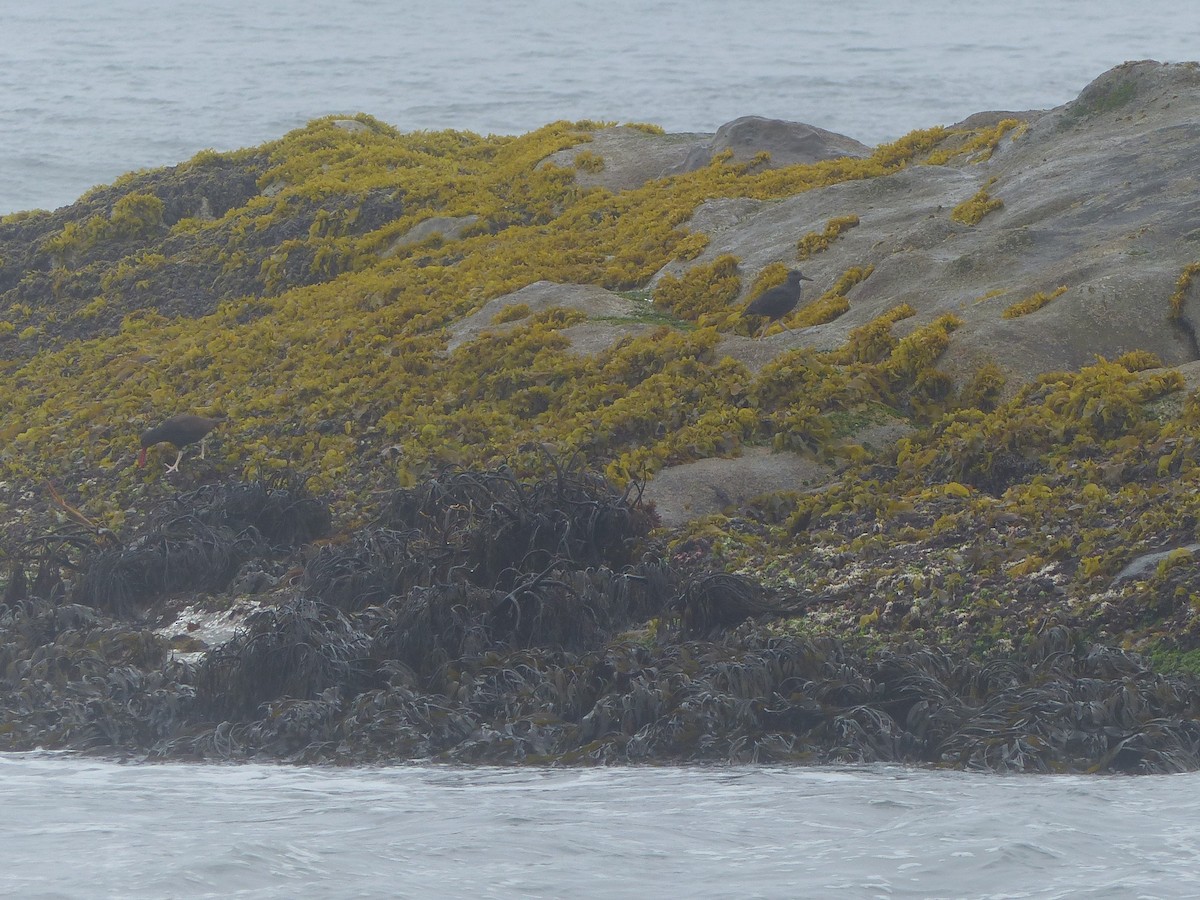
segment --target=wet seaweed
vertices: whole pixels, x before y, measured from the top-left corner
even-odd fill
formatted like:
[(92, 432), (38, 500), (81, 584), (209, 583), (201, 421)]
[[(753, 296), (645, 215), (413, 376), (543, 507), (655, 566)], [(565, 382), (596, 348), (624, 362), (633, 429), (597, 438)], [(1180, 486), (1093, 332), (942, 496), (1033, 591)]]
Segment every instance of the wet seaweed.
[(1051, 629), (1048, 641), (1068, 644), (1048, 654), (1044, 641), (1021, 656), (967, 664), (927, 647), (868, 656), (838, 641), (762, 640), (753, 629), (732, 642), (690, 643), (656, 653), (654, 666), (635, 666), (625, 679), (617, 678), (581, 720), (568, 758), (612, 762), (661, 758), (862, 762), (912, 762), (987, 770), (1039, 772), (1078, 771), (1132, 772), (1181, 771), (1195, 766), (1200, 745), (1190, 711), (1197, 702), (1196, 684), (1158, 677), (1136, 658), (1095, 647), (1076, 647), (1063, 629)]
[(437, 689), (448, 665), (460, 659), (478, 657), (491, 645), (491, 639), (483, 620), (492, 601), (493, 592), (468, 583), (461, 582), (456, 584), (439, 584), (415, 589), (387, 609), (387, 617), (376, 631), (371, 654), (376, 659), (398, 661), (410, 669), (430, 688)]
[(338, 609), (309, 599), (297, 598), (279, 607), (264, 609), (251, 616), (243, 630), (231, 641), (209, 654), (199, 668), (196, 677), (198, 710), (214, 718), (240, 719), (255, 718), (261, 704), (282, 698), (312, 700), (331, 687), (356, 692), (368, 684), (372, 670), (368, 659), (369, 639)]
[(332, 525), (332, 515), (326, 500), (309, 495), (301, 475), (287, 471), (245, 482), (213, 483), (174, 497), (166, 508), (186, 510), (213, 528), (225, 528), (238, 535), (252, 530), (263, 541), (277, 551), (300, 546), (329, 535)]
[(763, 587), (756, 581), (745, 576), (721, 572), (715, 572), (690, 578), (672, 604), (672, 608), (680, 618), (685, 633), (695, 636), (706, 635), (718, 630), (737, 626), (747, 619), (782, 612), (780, 608), (767, 600)]
[(43, 746), (126, 753), (172, 736), (186, 722), (191, 698), (188, 668), (170, 660), (164, 640), (147, 631), (130, 629), (85, 606), (32, 598), (0, 609), (0, 749), (22, 749)]
[[(70, 523), (31, 537), (4, 549), (9, 560), (9, 575), (1, 602), (19, 602), (30, 597), (53, 600), (63, 600), (66, 594), (66, 583), (62, 573), (78, 573), (86, 564), (87, 557), (101, 549), (111, 547), (116, 541), (111, 533), (88, 524)], [(31, 582), (27, 574), (31, 569), (35, 573)]]
[(0, 600), (5, 606), (21, 603), (30, 596), (29, 583), (25, 567), (20, 561), (13, 560), (10, 565), (4, 592)]
[(430, 542), (458, 554), (465, 571), (475, 584), (511, 588), (522, 573), (539, 572), (558, 559), (578, 568), (606, 566), (618, 568), (631, 561), (634, 547), (655, 524), (652, 515), (641, 507), (637, 484), (619, 492), (607, 479), (551, 457), (552, 475), (532, 481), (521, 480), (509, 467), (483, 471), (449, 470), (416, 488), (397, 491), (383, 501), (379, 524), (388, 528), (420, 531)]
[(446, 578), (450, 555), (445, 551), (430, 547), (419, 531), (375, 528), (356, 533), (346, 544), (320, 546), (305, 565), (305, 575), (313, 597), (344, 611), (351, 612), (386, 602), (390, 597), (404, 594), (415, 587), (427, 585), (439, 577)]
[(1195, 679), (1154, 673), (1137, 655), (1085, 643), (1065, 629), (1051, 628), (1021, 653), (971, 661), (922, 645), (869, 652), (836, 639), (780, 637), (751, 622), (706, 640), (616, 641), (582, 653), (560, 648), (514, 648), (495, 642), (485, 622), (497, 593), (465, 583), (414, 590), (405, 604), (374, 607), (352, 619), (330, 606), (302, 600), (258, 614), (238, 637), (208, 657), (195, 673), (168, 661), (162, 644), (117, 629), (95, 609), (29, 600), (0, 612), (0, 667), (6, 687), (0, 702), (8, 727), (0, 746), (19, 747), (32, 740), (93, 751), (139, 748), (150, 755), (358, 762), (420, 757), (496, 762), (630, 762), (649, 759), (823, 762), (903, 762), (991, 771), (1148, 773), (1192, 770), (1200, 766), (1200, 687)]
[[(892, 762), (994, 771), (1141, 773), (1200, 769), (1200, 680), (1157, 673), (1138, 655), (1092, 643), (1081, 633), (1051, 624), (1016, 648), (975, 657), (929, 643), (882, 645), (800, 634), (798, 624), (818, 611), (802, 593), (776, 594), (746, 576), (710, 570), (691, 555), (663, 558), (630, 496), (566, 469), (528, 480), (503, 470), (448, 472), (417, 489), (393, 493), (382, 519), (345, 540), (309, 549), (299, 573), (228, 642), (193, 664), (176, 661), (167, 640), (127, 614), (161, 593), (220, 589), (238, 558), (277, 552), (247, 515), (185, 513), (167, 504), (128, 545), (88, 556), (72, 543), (68, 558), (86, 561), (76, 591), (88, 604), (43, 598), (19, 584), (30, 559), (9, 560), (11, 592), (0, 613), (0, 749), (46, 746), (153, 756), (334, 762), (376, 762), (419, 757), (469, 762), (594, 764), (666, 760), (687, 761)], [(213, 490), (188, 500), (190, 510), (241, 507), (202, 499), (247, 496)], [(500, 553), (479, 543), (489, 527), (506, 536)]]
[(92, 558), (77, 588), (77, 601), (123, 616), (132, 615), (150, 599), (177, 592), (221, 590), (231, 581), (241, 564), (255, 555), (258, 544), (255, 537), (243, 532), (239, 535), (226, 528), (214, 528), (192, 514), (183, 514), (163, 522), (128, 546), (102, 551)]
[[(149, 512), (143, 533), (122, 544), (114, 539), (87, 543), (79, 567), (84, 573), (75, 584), (75, 600), (123, 616), (135, 615), (151, 600), (174, 593), (220, 591), (226, 587), (246, 561), (278, 555), (328, 533), (332, 519), (326, 501), (308, 495), (296, 478), (277, 479), (211, 484), (166, 499)], [(62, 559), (58, 567), (71, 563)]]

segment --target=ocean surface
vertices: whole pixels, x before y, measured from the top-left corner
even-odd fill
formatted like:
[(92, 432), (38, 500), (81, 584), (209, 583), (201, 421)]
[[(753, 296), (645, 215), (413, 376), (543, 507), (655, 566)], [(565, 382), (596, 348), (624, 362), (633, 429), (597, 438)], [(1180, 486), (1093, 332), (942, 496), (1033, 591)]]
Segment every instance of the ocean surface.
[(1183, 0), (1007, 0), (1003, 3), (939, 0), (738, 0), (523, 0), (417, 0), (403, 4), (379, 0), (200, 0), (182, 5), (152, 0), (50, 0), (44, 3), (5, 3), (0, 40), (0, 212), (60, 206), (128, 171), (177, 163), (206, 148), (229, 150), (273, 139), (319, 115), (366, 112), (405, 131), (453, 128), (481, 133), (520, 134), (559, 119), (653, 122), (671, 131), (713, 131), (727, 120), (753, 114), (807, 122), (874, 144), (934, 124), (951, 124), (979, 110), (1049, 108), (1073, 99), (1090, 80), (1125, 60), (1147, 58), (1177, 62), (1199, 57), (1195, 9)]
[(1200, 896), (1200, 774), (1122, 778), (989, 776), (899, 769), (696, 768), (528, 769), (407, 767), (346, 770), (257, 766), (137, 765), (58, 756), (0, 754), (0, 897), (40, 898), (524, 898), (1120, 898), (1192, 898)]

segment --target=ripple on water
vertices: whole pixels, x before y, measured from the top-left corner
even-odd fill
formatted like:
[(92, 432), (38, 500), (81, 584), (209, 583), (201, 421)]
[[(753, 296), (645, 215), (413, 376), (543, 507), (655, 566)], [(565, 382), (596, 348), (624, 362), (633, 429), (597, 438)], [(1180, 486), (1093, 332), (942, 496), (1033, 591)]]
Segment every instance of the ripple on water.
[[(1194, 839), (1200, 815), (1188, 800), (1200, 786), (1200, 775), (1133, 778), (1001, 777), (880, 767), (835, 769), (754, 768), (478, 769), (408, 766), (391, 769), (325, 770), (261, 766), (125, 765), (56, 755), (0, 756), (0, 896), (123, 897), (199, 896), (332, 897), (413, 896), (541, 897), (575, 896), (642, 897), (657, 890), (675, 896), (1103, 897), (1200, 895), (1200, 852)], [(72, 865), (47, 868), (46, 859), (71, 859)]]

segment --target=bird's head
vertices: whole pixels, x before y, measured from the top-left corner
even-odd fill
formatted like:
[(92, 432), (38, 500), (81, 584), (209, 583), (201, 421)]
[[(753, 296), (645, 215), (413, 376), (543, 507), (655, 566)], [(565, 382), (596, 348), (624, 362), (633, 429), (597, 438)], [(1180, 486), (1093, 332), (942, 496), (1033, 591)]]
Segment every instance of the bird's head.
[(790, 270), (788, 273), (788, 281), (790, 284), (797, 285), (802, 281), (812, 281), (813, 279), (805, 275), (798, 270)]

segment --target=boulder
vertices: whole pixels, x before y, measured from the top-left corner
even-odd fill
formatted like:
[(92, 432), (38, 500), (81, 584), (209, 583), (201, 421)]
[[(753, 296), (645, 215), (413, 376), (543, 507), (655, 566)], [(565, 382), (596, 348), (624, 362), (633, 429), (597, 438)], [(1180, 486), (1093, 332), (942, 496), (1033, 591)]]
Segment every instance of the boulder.
[(799, 164), (806, 164), (843, 157), (865, 157), (871, 154), (871, 148), (849, 137), (808, 124), (745, 115), (720, 127), (710, 142), (693, 150), (677, 170), (683, 173), (708, 165), (714, 156), (727, 150), (732, 151), (733, 159), (739, 162), (750, 162), (763, 153), (770, 154), (764, 165), (770, 168)]
[[(807, 124), (747, 115), (721, 126), (715, 134), (684, 133), (662, 134), (635, 126), (620, 126), (595, 130), (590, 141), (551, 155), (543, 163), (579, 169), (576, 179), (584, 187), (600, 186), (615, 192), (635, 188), (653, 179), (689, 172), (707, 166), (717, 154), (730, 150), (736, 162), (751, 162), (762, 153), (769, 154), (762, 164), (766, 169), (844, 157), (867, 157), (872, 149), (849, 137)], [(602, 159), (600, 166), (583, 165), (584, 154)]]
[(816, 459), (787, 452), (776, 453), (766, 448), (747, 448), (741, 457), (726, 459), (706, 459), (666, 468), (658, 472), (645, 488), (643, 499), (652, 502), (664, 526), (675, 527), (693, 519), (742, 506), (755, 497), (773, 492), (810, 490), (829, 483), (836, 470)]

